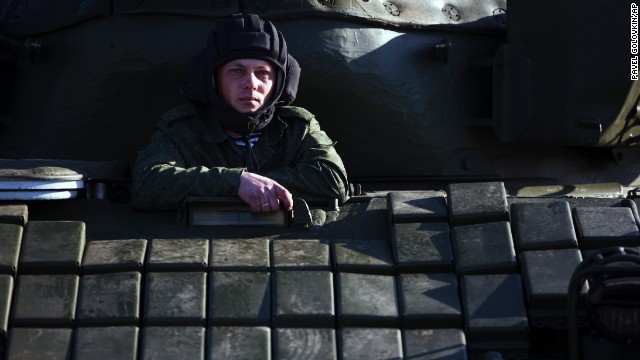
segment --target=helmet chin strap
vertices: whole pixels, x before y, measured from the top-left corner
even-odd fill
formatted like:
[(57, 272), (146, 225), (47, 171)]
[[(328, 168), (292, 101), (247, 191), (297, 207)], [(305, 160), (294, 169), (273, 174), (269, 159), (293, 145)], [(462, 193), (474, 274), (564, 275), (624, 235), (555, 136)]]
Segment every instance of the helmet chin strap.
[(257, 164), (257, 160), (254, 153), (251, 145), (249, 139), (249, 135), (254, 132), (255, 125), (254, 127), (250, 129), (249, 133), (242, 136), (242, 138), (245, 144), (244, 151), (245, 164), (248, 172), (255, 173), (259, 173), (259, 168)]
[(246, 167), (248, 172), (255, 173), (259, 173), (259, 168), (257, 164), (257, 160), (250, 144), (248, 135), (244, 135), (242, 138), (245, 144), (244, 154), (245, 162)]

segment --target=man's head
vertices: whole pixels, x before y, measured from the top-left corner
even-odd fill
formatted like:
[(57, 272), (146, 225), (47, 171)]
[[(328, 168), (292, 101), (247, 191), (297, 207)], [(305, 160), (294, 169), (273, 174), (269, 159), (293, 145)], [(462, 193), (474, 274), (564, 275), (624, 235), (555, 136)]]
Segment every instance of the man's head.
[[(235, 14), (231, 19), (217, 22), (215, 30), (209, 34), (207, 48), (196, 54), (189, 64), (188, 73), (188, 81), (182, 89), (188, 99), (204, 106), (223, 127), (236, 133), (243, 134), (264, 128), (272, 118), (275, 106), (288, 105), (294, 100), (297, 89), (300, 69), (294, 58), (288, 54), (285, 40), (281, 33), (276, 30), (272, 23), (263, 21), (256, 15)], [(242, 71), (252, 71), (252, 77), (246, 77), (247, 81), (252, 80), (253, 84), (235, 78), (225, 70), (230, 70), (237, 74)], [(266, 66), (272, 73), (269, 79), (264, 78)], [(250, 95), (243, 87), (255, 88)], [(257, 65), (263, 66), (260, 70)]]
[(216, 72), (217, 90), (219, 95), (230, 105), (237, 111), (241, 113), (250, 113), (255, 112), (271, 99), (274, 91), (274, 85), (277, 77), (275, 67), (270, 62), (258, 59), (246, 59), (242, 58), (229, 61), (218, 68)]

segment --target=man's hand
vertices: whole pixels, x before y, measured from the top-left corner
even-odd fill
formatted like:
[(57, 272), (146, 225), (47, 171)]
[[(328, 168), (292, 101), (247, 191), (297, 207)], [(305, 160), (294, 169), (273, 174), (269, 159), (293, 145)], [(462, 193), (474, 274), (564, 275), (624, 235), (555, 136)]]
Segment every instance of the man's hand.
[(277, 211), (280, 207), (281, 202), (286, 210), (291, 210), (293, 205), (292, 195), (288, 190), (274, 180), (263, 176), (245, 171), (241, 176), (240, 185), (238, 191), (238, 196), (246, 203), (250, 206), (252, 212), (270, 212)]

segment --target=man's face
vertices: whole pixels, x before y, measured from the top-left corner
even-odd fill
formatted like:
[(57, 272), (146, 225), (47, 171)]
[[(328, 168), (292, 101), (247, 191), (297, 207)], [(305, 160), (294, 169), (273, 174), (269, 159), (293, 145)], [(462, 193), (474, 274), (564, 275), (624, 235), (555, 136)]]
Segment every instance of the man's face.
[(276, 74), (272, 66), (269, 62), (257, 59), (237, 59), (228, 62), (221, 66), (217, 72), (217, 85), (219, 93), (233, 108), (242, 113), (253, 112), (259, 109), (270, 97), (272, 92)]

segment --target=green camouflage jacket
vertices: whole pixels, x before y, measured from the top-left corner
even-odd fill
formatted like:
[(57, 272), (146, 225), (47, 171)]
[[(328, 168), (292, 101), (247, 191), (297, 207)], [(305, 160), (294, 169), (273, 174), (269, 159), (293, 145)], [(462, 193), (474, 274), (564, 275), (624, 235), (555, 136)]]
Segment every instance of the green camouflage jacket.
[[(237, 196), (241, 173), (245, 171), (244, 150), (231, 140), (216, 121), (205, 122), (200, 116), (196, 107), (189, 104), (174, 109), (164, 114), (160, 119), (148, 146), (139, 152), (133, 170), (132, 198), (131, 205), (138, 208), (157, 209), (171, 209), (180, 207), (187, 195), (216, 196)], [(331, 139), (321, 130), (317, 121), (311, 113), (300, 107), (280, 107), (276, 112), (271, 122), (262, 132), (260, 138), (253, 148), (261, 174), (274, 180), (289, 190), (294, 197), (300, 197), (311, 203), (326, 203), (331, 199), (338, 199), (341, 203), (347, 200), (347, 175), (342, 161), (334, 148)]]

